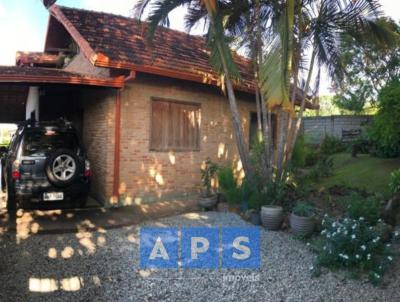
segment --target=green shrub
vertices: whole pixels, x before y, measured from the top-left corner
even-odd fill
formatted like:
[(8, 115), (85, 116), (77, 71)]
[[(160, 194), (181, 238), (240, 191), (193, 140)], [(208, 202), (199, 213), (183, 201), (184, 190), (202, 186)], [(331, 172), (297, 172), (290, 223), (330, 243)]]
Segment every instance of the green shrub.
[(237, 183), (233, 170), (231, 167), (225, 166), (227, 167), (220, 168), (218, 172), (218, 181), (219, 187), (222, 192), (227, 200), (228, 203), (233, 204), (240, 204), (241, 200), (241, 192), (240, 188)]
[(305, 160), (305, 166), (309, 167), (312, 166), (313, 166), (320, 160), (321, 156), (321, 155), (318, 149), (313, 147), (307, 147), (306, 151)]
[(293, 151), (291, 160), (294, 166), (297, 167), (304, 167), (306, 162), (306, 156), (307, 152), (305, 144), (305, 141), (303, 136), (299, 136), (296, 141)]
[(319, 180), (321, 178), (326, 177), (332, 175), (333, 171), (333, 160), (331, 157), (323, 156), (318, 161), (312, 168), (307, 176), (310, 180), (315, 181)]
[(206, 196), (210, 196), (213, 192), (212, 187), (212, 179), (216, 176), (216, 172), (217, 174), (219, 168), (217, 164), (213, 163), (210, 158), (207, 158), (207, 159), (204, 165), (201, 170), (201, 177)]
[(309, 217), (313, 215), (314, 213), (314, 207), (311, 205), (307, 203), (303, 202), (298, 202), (295, 206), (292, 211), (292, 213), (298, 216), (305, 217)]
[(346, 145), (339, 139), (334, 136), (326, 135), (323, 140), (320, 146), (320, 150), (322, 154), (327, 155), (331, 155), (337, 153), (342, 152), (346, 150)]
[(400, 169), (396, 170), (391, 173), (390, 183), (389, 184), (390, 190), (393, 195), (398, 195), (400, 192)]
[(380, 217), (381, 213), (381, 206), (379, 200), (375, 196), (371, 196), (366, 198), (357, 193), (353, 193), (348, 197), (344, 199), (346, 207), (346, 213), (349, 218), (356, 219), (360, 219), (360, 218), (364, 219), (371, 225), (375, 225), (378, 221)]
[(374, 144), (374, 149), (372, 154), (379, 157), (396, 157), (400, 155), (400, 129), (399, 125), (400, 115), (400, 80), (394, 80), (386, 85), (380, 92), (378, 98), (378, 111), (374, 118), (371, 126), (369, 132), (370, 137)]
[(376, 226), (371, 226), (366, 220), (361, 218), (357, 219), (347, 218), (335, 220), (325, 216), (322, 222), (321, 240), (315, 267), (315, 273), (321, 265), (330, 268), (339, 268), (349, 270), (355, 276), (359, 276), (362, 274), (368, 274), (371, 282), (375, 283), (379, 283), (386, 269), (392, 262), (394, 257), (394, 253), (391, 245), (384, 242), (382, 238), (384, 238), (383, 228), (380, 221)]

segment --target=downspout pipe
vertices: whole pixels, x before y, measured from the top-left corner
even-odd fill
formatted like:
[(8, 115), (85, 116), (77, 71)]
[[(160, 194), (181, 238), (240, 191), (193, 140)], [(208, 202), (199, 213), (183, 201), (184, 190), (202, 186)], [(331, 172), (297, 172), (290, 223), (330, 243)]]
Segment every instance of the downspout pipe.
[[(120, 185), (120, 166), (121, 134), (121, 95), (122, 89), (118, 89), (116, 94), (115, 109), (115, 137), (114, 160), (114, 169), (113, 190), (113, 194), (112, 201), (115, 203), (119, 203), (120, 197), (119, 187)], [(125, 78), (124, 82), (126, 83), (132, 81), (137, 77), (135, 71), (131, 71), (131, 73)]]

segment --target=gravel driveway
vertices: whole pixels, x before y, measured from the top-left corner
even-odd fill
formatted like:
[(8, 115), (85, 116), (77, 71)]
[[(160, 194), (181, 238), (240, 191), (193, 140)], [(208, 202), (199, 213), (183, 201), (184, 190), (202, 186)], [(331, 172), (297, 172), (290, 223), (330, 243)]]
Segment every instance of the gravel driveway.
[[(97, 232), (85, 232), (84, 227), (78, 234), (50, 235), (36, 235), (21, 240), (7, 234), (0, 235), (0, 301), (371, 301), (400, 301), (399, 262), (387, 275), (383, 287), (377, 288), (364, 281), (344, 279), (340, 274), (327, 273), (317, 278), (311, 278), (309, 270), (314, 256), (308, 249), (304, 243), (297, 240), (287, 233), (262, 231), (262, 270), (179, 270), (142, 271), (138, 268), (139, 256), (137, 236), (139, 225), (120, 229), (106, 230), (99, 228)], [(141, 226), (241, 226), (246, 224), (238, 215), (207, 212), (188, 214), (145, 223)]]

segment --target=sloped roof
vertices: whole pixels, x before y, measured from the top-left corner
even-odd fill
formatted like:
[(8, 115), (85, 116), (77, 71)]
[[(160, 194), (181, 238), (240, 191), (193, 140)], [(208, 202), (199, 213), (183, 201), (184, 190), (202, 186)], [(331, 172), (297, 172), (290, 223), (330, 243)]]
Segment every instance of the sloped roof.
[[(140, 23), (136, 19), (105, 13), (76, 9), (53, 5), (50, 9), (51, 14), (63, 25), (78, 44), (87, 57), (97, 66), (128, 69), (195, 81), (204, 83), (217, 84), (220, 80), (218, 76), (212, 69), (209, 63), (209, 52), (204, 37), (191, 35), (178, 31), (160, 27), (157, 30), (151, 46), (146, 42), (145, 33), (146, 23)], [(254, 77), (249, 60), (239, 55), (233, 55), (243, 80), (235, 86), (241, 90), (253, 92)]]
[(7, 66), (0, 66), (0, 83), (43, 83), (66, 84), (75, 84), (121, 88), (124, 84), (124, 78), (122, 77), (104, 79), (106, 78), (100, 78), (54, 68), (31, 67), (23, 66), (25, 67)]

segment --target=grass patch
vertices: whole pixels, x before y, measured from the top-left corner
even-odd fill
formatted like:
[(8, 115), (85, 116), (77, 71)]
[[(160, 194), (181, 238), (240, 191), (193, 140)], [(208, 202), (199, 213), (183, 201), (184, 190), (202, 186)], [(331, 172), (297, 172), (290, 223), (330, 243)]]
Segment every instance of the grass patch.
[(350, 153), (341, 153), (333, 155), (334, 165), (333, 175), (318, 182), (317, 186), (322, 189), (331, 187), (336, 185), (340, 186), (344, 186), (361, 189), (373, 193), (378, 193), (389, 194), (389, 185), (390, 175), (392, 171), (400, 168), (400, 158), (390, 159), (375, 158), (364, 154), (360, 155), (356, 158), (352, 158)]

